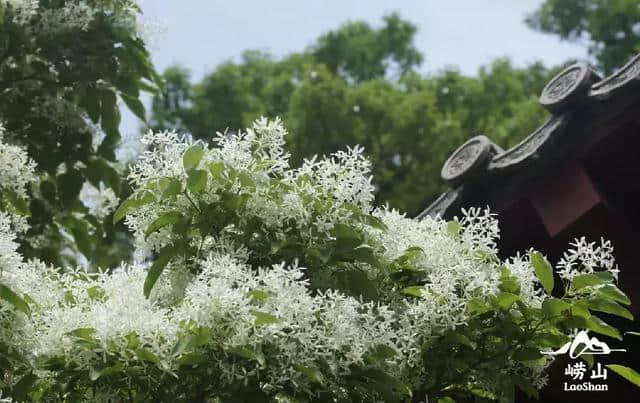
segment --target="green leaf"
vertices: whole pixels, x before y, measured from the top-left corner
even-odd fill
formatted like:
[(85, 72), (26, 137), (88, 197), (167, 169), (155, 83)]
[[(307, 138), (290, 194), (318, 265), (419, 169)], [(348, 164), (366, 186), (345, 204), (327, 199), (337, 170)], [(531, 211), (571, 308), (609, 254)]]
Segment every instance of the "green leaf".
[(179, 360), (178, 358), (178, 363), (181, 365), (195, 365), (203, 363), (208, 361), (208, 357), (201, 353), (194, 352), (183, 355)]
[(534, 339), (538, 346), (545, 347), (555, 348), (564, 344), (568, 341), (568, 337), (564, 334), (556, 330), (552, 330), (545, 332), (537, 332)]
[(166, 226), (175, 224), (182, 216), (182, 214), (178, 212), (172, 211), (173, 212), (168, 212), (160, 216), (155, 220), (146, 228), (145, 233), (145, 239), (152, 233)]
[(381, 262), (376, 258), (374, 250), (371, 246), (363, 244), (346, 253), (344, 256), (346, 261), (358, 261), (368, 263), (374, 267), (379, 267)]
[(47, 180), (43, 180), (40, 184), (40, 191), (43, 197), (48, 201), (52, 203), (55, 203), (56, 197), (56, 189), (55, 184), (51, 181)]
[(498, 306), (502, 309), (504, 310), (508, 310), (516, 301), (520, 300), (520, 296), (511, 293), (505, 292), (500, 292), (496, 294), (497, 302)]
[(193, 340), (196, 346), (203, 346), (208, 344), (211, 342), (212, 338), (211, 330), (206, 327), (198, 327), (195, 329), (193, 329)]
[(99, 122), (101, 111), (101, 98), (99, 92), (92, 88), (87, 88), (86, 94), (81, 98), (80, 105), (86, 110), (88, 115), (93, 123), (96, 124)]
[(514, 353), (513, 358), (518, 361), (533, 361), (538, 359), (542, 357), (541, 353), (540, 353), (539, 349), (526, 347), (528, 348), (523, 348), (518, 350)]
[(136, 356), (142, 360), (158, 364), (161, 361), (159, 357), (155, 354), (149, 350), (144, 348), (140, 348), (142, 349), (137, 349), (135, 352)]
[(97, 368), (91, 365), (89, 373), (90, 380), (95, 381), (101, 377), (103, 377), (115, 374), (123, 370), (125, 366), (119, 363), (115, 365), (110, 367)]
[(592, 316), (588, 306), (585, 300), (579, 299), (575, 300), (573, 300), (572, 303), (571, 313), (573, 316), (577, 316), (582, 317), (586, 319), (590, 318)]
[(214, 179), (222, 179), (222, 173), (224, 172), (225, 166), (223, 162), (214, 162), (209, 165), (209, 171)]
[(622, 341), (622, 336), (618, 330), (595, 316), (591, 316), (591, 317), (585, 320), (585, 327), (590, 330)]
[(400, 380), (380, 370), (371, 368), (372, 369), (359, 369), (351, 372), (354, 375), (349, 375), (348, 378), (356, 377), (360, 380), (370, 380), (364, 384), (378, 393), (387, 401), (401, 401), (405, 400), (399, 397), (404, 396), (411, 396), (411, 390)]
[(324, 378), (321, 372), (317, 368), (304, 366), (300, 364), (294, 364), (294, 368), (313, 382), (320, 384), (324, 384)]
[(139, 119), (146, 122), (146, 115), (145, 108), (143, 104), (139, 98), (121, 93), (121, 97), (127, 106), (129, 110), (135, 114)]
[(620, 303), (626, 305), (630, 305), (631, 303), (630, 299), (620, 290), (616, 286), (612, 284), (608, 284), (598, 288), (597, 293), (598, 295), (603, 297)]
[(470, 299), (467, 305), (467, 310), (469, 314), (473, 316), (476, 315), (480, 315), (491, 310), (491, 309), (481, 298), (478, 297)]
[(510, 271), (506, 267), (502, 266), (501, 271), (500, 283), (499, 290), (519, 295), (521, 291), (521, 287), (520, 280), (516, 277), (512, 275)]
[(228, 352), (249, 360), (258, 362), (261, 366), (265, 365), (265, 358), (262, 352), (259, 347), (252, 348), (243, 346), (235, 346), (237, 347), (229, 348)]
[(331, 232), (332, 236), (336, 238), (338, 244), (344, 243), (348, 243), (347, 249), (353, 248), (360, 245), (362, 241), (361, 233), (353, 227), (345, 224), (337, 223), (339, 224), (335, 224)]
[(251, 175), (249, 173), (245, 172), (240, 172), (238, 176), (238, 179), (241, 185), (242, 186), (246, 188), (255, 188), (255, 182)]
[(24, 376), (12, 387), (12, 391), (11, 396), (14, 400), (19, 401), (25, 401), (30, 393), (32, 392), (33, 386), (38, 379), (38, 377), (30, 372)]
[(182, 190), (182, 185), (181, 181), (175, 178), (163, 178), (167, 180), (163, 185), (160, 190), (162, 191), (161, 200), (165, 200), (177, 196)]
[(404, 294), (417, 297), (422, 297), (423, 295), (423, 290), (424, 288), (420, 286), (413, 286), (409, 287), (403, 288), (401, 292)]
[(586, 287), (591, 287), (601, 285), (607, 283), (604, 279), (594, 274), (582, 274), (574, 277), (571, 282), (571, 290), (578, 291)]
[(144, 283), (144, 294), (146, 298), (148, 298), (152, 289), (157, 281), (162, 272), (169, 262), (178, 252), (178, 248), (172, 245), (168, 245), (161, 249), (158, 257), (155, 261), (150, 268)]
[(207, 183), (207, 172), (203, 170), (193, 169), (188, 172), (187, 187), (192, 193), (198, 193), (202, 192), (205, 188)]
[(570, 304), (562, 300), (555, 298), (548, 298), (543, 301), (542, 306), (542, 310), (547, 316), (552, 317), (556, 317), (561, 315), (565, 311), (571, 308)]
[(456, 403), (456, 402), (453, 398), (446, 396), (444, 397), (438, 398), (437, 403)]
[(124, 218), (128, 212), (132, 210), (150, 203), (155, 201), (155, 197), (148, 191), (144, 191), (143, 193), (139, 194), (135, 194), (131, 196), (123, 202), (121, 204), (118, 208), (114, 214), (113, 219), (114, 224), (118, 222)]
[(530, 255), (531, 262), (534, 268), (537, 277), (547, 293), (550, 294), (552, 293), (554, 286), (553, 269), (551, 265), (541, 253), (533, 251)]
[(603, 312), (619, 316), (630, 320), (634, 319), (632, 314), (628, 310), (617, 303), (604, 298), (598, 297), (588, 298), (587, 302), (589, 309), (594, 311)]
[(457, 331), (454, 331), (447, 333), (445, 337), (447, 341), (457, 344), (464, 345), (474, 350), (477, 348), (477, 344), (469, 339), (468, 337), (463, 334), (457, 332)]
[(204, 150), (200, 145), (196, 144), (191, 146), (184, 152), (183, 159), (183, 164), (185, 171), (189, 171), (196, 168), (199, 164), (204, 154)]
[(459, 221), (455, 220), (454, 220), (447, 222), (447, 233), (452, 237), (457, 237), (460, 233), (462, 226)]
[(122, 202), (116, 210), (112, 220), (114, 225), (115, 224), (124, 218), (129, 211), (137, 207), (137, 200), (131, 198)]
[(31, 312), (28, 304), (20, 296), (15, 293), (8, 287), (0, 283), (0, 298), (6, 301), (12, 305), (17, 309), (29, 316)]
[(83, 221), (74, 218), (70, 220), (70, 229), (76, 243), (78, 249), (86, 258), (91, 258), (92, 247), (91, 242), (91, 237), (89, 233), (86, 221)]
[(388, 346), (384, 344), (378, 344), (370, 348), (368, 358), (372, 359), (376, 362), (383, 363), (387, 360), (392, 358), (398, 355), (398, 353), (395, 349)]
[(364, 220), (366, 224), (374, 228), (385, 231), (389, 229), (388, 228), (384, 223), (382, 220), (377, 217), (370, 215), (364, 215)]
[(631, 382), (637, 386), (640, 386), (640, 374), (633, 369), (625, 366), (614, 364), (610, 364), (605, 366), (610, 369), (619, 375)]
[(371, 301), (377, 299), (378, 295), (378, 289), (373, 281), (368, 277), (367, 273), (359, 269), (352, 269), (346, 270), (339, 271), (334, 274), (337, 278), (342, 290), (348, 291), (352, 295), (357, 297), (361, 296), (366, 301)]
[(95, 287), (91, 287), (86, 290), (88, 295), (90, 299), (95, 300), (103, 300), (106, 295), (105, 291), (100, 287), (98, 286), (93, 286)]
[(109, 187), (118, 195), (120, 191), (120, 175), (104, 158), (93, 158), (87, 163), (87, 167), (84, 171), (85, 175), (89, 181), (94, 187), (99, 188), (100, 182), (104, 182)]
[(248, 295), (251, 298), (250, 303), (255, 304), (259, 302), (263, 301), (271, 297), (271, 294), (268, 292), (256, 289), (249, 292)]
[(603, 282), (607, 283), (611, 283), (615, 281), (614, 275), (607, 271), (599, 271), (591, 273), (601, 279)]
[(11, 190), (5, 189), (3, 192), (9, 202), (14, 208), (17, 213), (24, 216), (29, 215), (29, 208), (26, 201), (19, 196), (18, 194)]
[(118, 129), (121, 118), (117, 102), (116, 92), (110, 90), (101, 90), (101, 126), (107, 135), (108, 136), (118, 136)]
[(254, 323), (256, 327), (264, 326), (272, 324), (276, 324), (280, 322), (280, 321), (277, 317), (272, 315), (264, 312), (253, 310), (251, 312), (255, 317), (255, 321)]
[(87, 340), (93, 340), (93, 335), (96, 332), (94, 328), (79, 328), (72, 331), (65, 333), (66, 335), (75, 337)]

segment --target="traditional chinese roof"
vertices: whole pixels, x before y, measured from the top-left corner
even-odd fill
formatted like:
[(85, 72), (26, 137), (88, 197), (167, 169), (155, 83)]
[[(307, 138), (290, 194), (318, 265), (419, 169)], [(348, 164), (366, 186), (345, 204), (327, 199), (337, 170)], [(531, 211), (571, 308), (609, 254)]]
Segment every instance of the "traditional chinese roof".
[(539, 102), (551, 112), (552, 116), (540, 127), (517, 145), (507, 150), (503, 150), (484, 135), (473, 137), (452, 153), (442, 168), (441, 176), (450, 188), (417, 217), (440, 215), (446, 218), (454, 216), (461, 207), (488, 206), (498, 211), (507, 203), (520, 199), (531, 192), (530, 185), (542, 176), (548, 176), (567, 159), (579, 160), (588, 153), (592, 153), (600, 140), (614, 129), (638, 120), (640, 116), (640, 53), (610, 76), (602, 79), (587, 64), (576, 64), (569, 67), (553, 78), (542, 91)]

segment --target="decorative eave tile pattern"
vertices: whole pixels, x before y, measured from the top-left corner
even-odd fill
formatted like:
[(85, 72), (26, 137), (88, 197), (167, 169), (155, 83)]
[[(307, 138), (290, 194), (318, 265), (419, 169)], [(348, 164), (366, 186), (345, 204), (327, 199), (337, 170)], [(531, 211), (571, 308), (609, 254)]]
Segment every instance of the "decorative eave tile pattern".
[[(418, 219), (427, 216), (440, 216), (448, 218), (467, 202), (472, 192), (477, 200), (478, 188), (490, 193), (493, 189), (517, 193), (524, 182), (544, 172), (545, 168), (567, 155), (579, 152), (594, 141), (593, 137), (598, 132), (597, 128), (623, 116), (626, 109), (640, 101), (640, 53), (613, 74), (602, 80), (590, 66), (581, 63), (570, 66), (552, 79), (542, 91), (539, 102), (553, 114), (543, 125), (514, 147), (504, 151), (484, 135), (473, 137), (452, 153), (443, 166), (440, 177), (451, 187), (418, 215)], [(630, 114), (636, 118), (640, 110)]]

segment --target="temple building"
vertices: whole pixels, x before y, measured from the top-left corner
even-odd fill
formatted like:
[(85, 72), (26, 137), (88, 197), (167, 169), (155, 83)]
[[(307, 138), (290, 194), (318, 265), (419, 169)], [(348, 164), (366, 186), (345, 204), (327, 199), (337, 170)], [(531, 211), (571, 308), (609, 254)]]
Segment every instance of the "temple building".
[[(574, 238), (585, 236), (587, 240), (599, 242), (602, 237), (611, 240), (620, 269), (619, 286), (633, 301), (630, 309), (636, 318), (634, 322), (601, 314), (597, 315), (623, 331), (640, 331), (640, 262), (640, 53), (610, 76), (603, 79), (588, 65), (576, 64), (567, 68), (551, 80), (542, 91), (539, 102), (553, 114), (542, 126), (513, 148), (504, 150), (483, 135), (472, 138), (453, 152), (442, 168), (441, 175), (450, 188), (418, 216), (440, 216), (451, 220), (462, 208), (487, 206), (499, 216), (501, 233), (500, 250), (505, 257), (534, 248), (544, 253), (551, 262), (557, 262)], [(600, 401), (639, 402), (639, 389), (608, 370), (608, 391), (592, 392), (564, 391), (564, 369), (570, 359), (558, 359), (552, 367), (548, 386), (541, 392), (540, 401), (564, 401), (571, 402)], [(622, 364), (640, 370), (640, 337), (627, 334), (622, 342), (600, 335), (595, 335), (613, 348), (623, 348), (628, 351), (596, 356), (596, 362)], [(557, 277), (555, 292), (562, 291)], [(528, 401), (522, 395), (515, 401)]]

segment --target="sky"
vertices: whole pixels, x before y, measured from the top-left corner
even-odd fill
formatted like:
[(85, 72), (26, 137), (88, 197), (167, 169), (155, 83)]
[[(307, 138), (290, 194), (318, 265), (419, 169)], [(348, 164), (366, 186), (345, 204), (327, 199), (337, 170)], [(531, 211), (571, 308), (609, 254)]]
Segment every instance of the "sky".
[[(346, 21), (363, 20), (380, 27), (382, 16), (394, 11), (418, 26), (414, 44), (426, 57), (420, 71), (426, 74), (434, 74), (446, 68), (457, 67), (463, 74), (474, 75), (481, 66), (489, 64), (496, 57), (510, 57), (517, 67), (539, 60), (548, 65), (558, 64), (570, 58), (587, 59), (586, 50), (577, 44), (559, 41), (555, 36), (534, 32), (524, 24), (525, 15), (536, 9), (542, 0), (337, 0), (152, 0), (146, 0), (143, 4), (145, 19), (164, 26), (164, 31), (155, 37), (151, 51), (156, 68), (160, 71), (176, 63), (190, 69), (193, 80), (198, 80), (220, 63), (231, 59), (236, 61), (245, 49), (255, 49), (269, 52), (276, 56), (282, 56), (304, 49), (323, 33), (336, 28)], [(123, 121), (123, 132), (136, 131), (138, 124), (132, 114), (125, 114)]]

